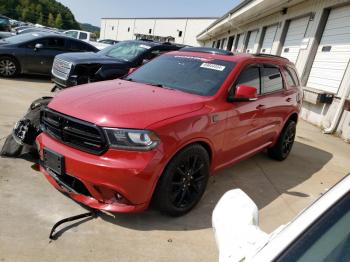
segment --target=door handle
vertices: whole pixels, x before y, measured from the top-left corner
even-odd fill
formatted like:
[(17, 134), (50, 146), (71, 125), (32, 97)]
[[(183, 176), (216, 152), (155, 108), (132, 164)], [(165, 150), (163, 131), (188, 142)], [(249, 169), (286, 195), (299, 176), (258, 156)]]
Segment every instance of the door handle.
[(264, 109), (265, 107), (266, 106), (262, 104), (258, 104), (260, 105), (256, 106), (256, 109)]
[(292, 97), (291, 99), (290, 97), (286, 99), (286, 102), (291, 102), (292, 101)]

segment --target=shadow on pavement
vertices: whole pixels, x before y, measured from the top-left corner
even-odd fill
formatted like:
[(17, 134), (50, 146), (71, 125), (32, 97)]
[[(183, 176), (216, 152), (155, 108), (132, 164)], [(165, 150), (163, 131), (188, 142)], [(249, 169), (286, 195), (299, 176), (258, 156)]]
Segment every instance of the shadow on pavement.
[(50, 76), (38, 75), (21, 75), (15, 78), (6, 78), (8, 79), (12, 79), (18, 81), (24, 82), (39, 83), (49, 83), (51, 82), (51, 78)]
[(332, 154), (314, 147), (299, 142), (295, 142), (293, 150), (287, 160), (280, 162), (269, 159), (266, 153), (261, 153), (251, 158), (219, 172), (209, 180), (207, 190), (199, 204), (190, 212), (184, 216), (175, 218), (164, 216), (157, 211), (151, 208), (143, 213), (135, 214), (115, 214), (115, 218), (103, 214), (99, 217), (106, 221), (121, 226), (133, 229), (146, 231), (151, 230), (195, 230), (209, 228), (211, 227), (211, 217), (213, 209), (220, 198), (226, 191), (236, 188), (240, 188), (252, 198), (260, 209), (269, 204), (283, 193), (289, 194), (300, 197), (308, 197), (306, 193), (292, 191), (291, 189), (307, 180), (315, 173), (321, 169), (332, 158)]

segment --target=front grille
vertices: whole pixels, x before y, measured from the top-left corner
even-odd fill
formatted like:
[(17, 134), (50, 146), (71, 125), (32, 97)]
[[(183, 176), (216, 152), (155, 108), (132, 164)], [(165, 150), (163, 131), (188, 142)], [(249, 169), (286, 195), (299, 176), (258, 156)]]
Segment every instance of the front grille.
[(64, 80), (67, 80), (70, 72), (71, 70), (72, 65), (71, 63), (55, 57), (52, 69), (52, 74), (57, 77)]
[(68, 145), (83, 151), (98, 155), (102, 154), (107, 149), (107, 145), (105, 137), (103, 131), (97, 126), (91, 123), (84, 121), (71, 117), (65, 115), (52, 110), (47, 108), (42, 111), (41, 116), (41, 125), (44, 132), (56, 139)]

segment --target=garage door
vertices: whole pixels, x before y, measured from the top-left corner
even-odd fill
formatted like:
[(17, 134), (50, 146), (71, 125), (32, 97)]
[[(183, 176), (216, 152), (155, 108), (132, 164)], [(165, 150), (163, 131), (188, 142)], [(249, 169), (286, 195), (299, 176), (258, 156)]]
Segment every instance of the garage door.
[(236, 37), (238, 37), (237, 43), (236, 52), (240, 52), (239, 53), (243, 51), (244, 38), (244, 34), (240, 34)]
[(274, 40), (276, 35), (277, 29), (277, 25), (274, 25), (267, 27), (265, 31), (264, 37), (261, 48), (261, 53), (271, 54), (271, 51)]
[(333, 9), (330, 12), (314, 61), (310, 73), (307, 86), (333, 93), (337, 93), (342, 81), (344, 74), (349, 62), (350, 56), (350, 6)]
[(296, 63), (299, 53), (301, 44), (306, 32), (309, 21), (309, 16), (297, 19), (291, 21), (287, 32), (284, 44), (282, 50), (281, 56), (285, 57), (291, 61), (291, 62)]
[(246, 50), (247, 53), (251, 53), (254, 52), (254, 46), (256, 42), (256, 39), (258, 34), (258, 30), (253, 30), (255, 31), (251, 31), (249, 35), (249, 38)]

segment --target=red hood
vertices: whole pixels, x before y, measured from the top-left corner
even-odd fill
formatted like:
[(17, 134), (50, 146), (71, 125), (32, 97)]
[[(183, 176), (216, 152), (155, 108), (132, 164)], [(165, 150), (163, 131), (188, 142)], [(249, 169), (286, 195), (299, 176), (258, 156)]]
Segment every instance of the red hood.
[(106, 127), (135, 128), (145, 128), (154, 123), (173, 117), (198, 110), (203, 106), (203, 102), (207, 98), (178, 91), (166, 89), (138, 83), (121, 80), (113, 80), (78, 86), (59, 92), (49, 104), (50, 108), (67, 115)]

